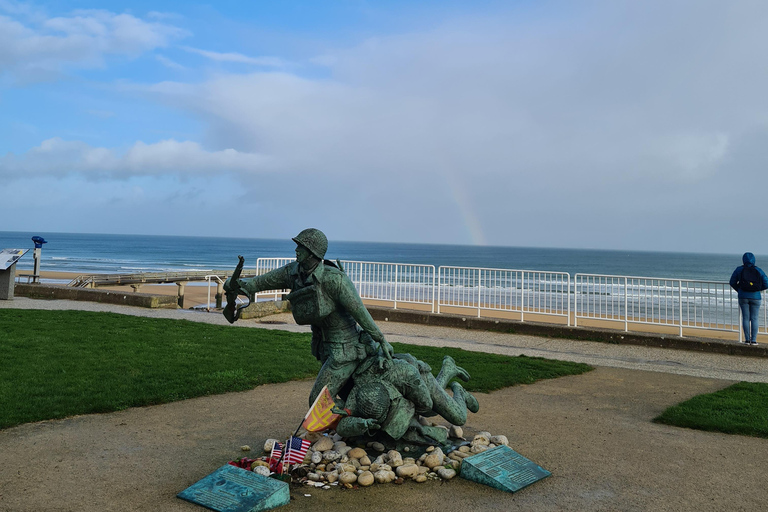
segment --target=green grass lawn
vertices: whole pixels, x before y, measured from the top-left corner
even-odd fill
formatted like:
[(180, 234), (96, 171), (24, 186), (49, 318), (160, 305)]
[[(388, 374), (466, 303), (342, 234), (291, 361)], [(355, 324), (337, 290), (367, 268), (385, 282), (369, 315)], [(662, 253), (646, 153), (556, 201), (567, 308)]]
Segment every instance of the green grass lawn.
[[(199, 396), (251, 389), (259, 385), (314, 377), (321, 366), (310, 353), (309, 335), (231, 326), (218, 326), (182, 320), (155, 319), (114, 314), (76, 311), (0, 310), (0, 429), (28, 422), (170, 402)], [(396, 352), (408, 352), (431, 365), (435, 374), (439, 370), (443, 355), (449, 354), (473, 376), (466, 386), (469, 390), (484, 391), (566, 375), (580, 374), (591, 369), (588, 365), (525, 357), (508, 357), (454, 349), (395, 344)]]
[(653, 421), (675, 426), (703, 430), (768, 438), (768, 384), (741, 382), (714, 393), (697, 396), (668, 409)]

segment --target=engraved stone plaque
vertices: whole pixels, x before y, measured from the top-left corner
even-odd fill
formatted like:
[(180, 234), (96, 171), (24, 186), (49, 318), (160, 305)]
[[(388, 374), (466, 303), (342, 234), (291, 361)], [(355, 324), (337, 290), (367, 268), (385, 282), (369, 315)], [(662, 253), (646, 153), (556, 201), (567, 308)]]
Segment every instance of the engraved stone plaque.
[(287, 483), (267, 477), (227, 464), (218, 469), (178, 494), (177, 497), (219, 512), (257, 512), (288, 504), (290, 500), (289, 487)]
[(468, 457), (463, 460), (461, 468), (461, 477), (479, 483), (508, 492), (515, 492), (539, 480), (551, 475), (551, 473), (506, 446), (502, 445)]

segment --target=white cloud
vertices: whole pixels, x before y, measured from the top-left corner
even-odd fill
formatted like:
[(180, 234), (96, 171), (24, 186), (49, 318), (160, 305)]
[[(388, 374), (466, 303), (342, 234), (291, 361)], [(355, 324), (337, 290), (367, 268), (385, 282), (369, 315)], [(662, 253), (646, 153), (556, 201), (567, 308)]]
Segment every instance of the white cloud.
[(91, 68), (101, 66), (108, 56), (116, 55), (134, 58), (147, 51), (168, 46), (170, 42), (188, 35), (184, 30), (164, 23), (146, 21), (128, 14), (117, 14), (101, 10), (77, 11), (66, 17), (42, 18), (38, 16), (26, 23), (6, 16), (0, 16), (0, 74), (6, 74), (20, 82), (49, 79), (68, 68)]
[(162, 55), (156, 55), (155, 58), (161, 63), (165, 66), (171, 69), (180, 70), (187, 69), (182, 65)]
[(44, 140), (40, 145), (19, 156), (10, 153), (0, 158), (0, 175), (3, 179), (26, 178), (36, 175), (47, 175), (60, 177), (72, 174), (79, 174), (93, 178), (123, 178), (131, 176), (173, 175), (178, 176), (203, 175), (215, 175), (221, 173), (253, 173), (269, 169), (269, 159), (259, 155), (227, 149), (219, 151), (207, 151), (195, 142), (167, 140), (152, 144), (137, 142), (124, 153), (113, 149), (94, 147), (80, 141), (67, 141), (60, 138)]
[(200, 55), (211, 60), (219, 62), (229, 62), (271, 67), (284, 67), (287, 63), (281, 59), (274, 57), (250, 57), (239, 53), (229, 52), (225, 53), (209, 51), (186, 46), (179, 47), (188, 52)]

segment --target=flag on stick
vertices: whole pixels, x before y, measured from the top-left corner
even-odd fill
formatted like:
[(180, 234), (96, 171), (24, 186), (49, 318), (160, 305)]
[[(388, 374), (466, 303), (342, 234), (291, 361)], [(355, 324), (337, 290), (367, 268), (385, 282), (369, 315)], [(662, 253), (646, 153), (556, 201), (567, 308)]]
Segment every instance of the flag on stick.
[(284, 460), (283, 447), (280, 442), (275, 442), (271, 451), (268, 463), (270, 471), (279, 474), (283, 473)]
[(335, 426), (341, 418), (340, 415), (332, 413), (331, 410), (335, 404), (326, 386), (324, 386), (307, 413), (301, 426), (309, 432), (320, 432), (331, 428)]
[(299, 464), (303, 461), (311, 443), (308, 441), (292, 435), (287, 444), (285, 459), (288, 464)]

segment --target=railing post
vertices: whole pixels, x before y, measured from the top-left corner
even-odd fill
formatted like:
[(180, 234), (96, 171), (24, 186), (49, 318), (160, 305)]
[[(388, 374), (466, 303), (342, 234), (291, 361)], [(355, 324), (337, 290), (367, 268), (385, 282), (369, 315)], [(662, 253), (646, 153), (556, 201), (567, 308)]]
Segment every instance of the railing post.
[(437, 303), (437, 314), (440, 314), (441, 296), (441, 288), (442, 268), (444, 267), (438, 267), (437, 274), (437, 284), (436, 282), (437, 290), (437, 295), (436, 299)]
[(574, 327), (578, 327), (578, 306), (577, 302), (578, 302), (577, 279), (579, 274), (578, 273), (574, 275), (573, 286), (574, 292), (573, 297), (574, 295)]
[(431, 266), (432, 272), (432, 285), (431, 308), (431, 312), (434, 313), (435, 311), (435, 302), (436, 298), (435, 294), (436, 288), (436, 271), (434, 265)]
[(521, 270), (520, 274), (521, 278), (521, 322), (525, 321), (524, 320), (525, 300), (525, 272)]
[(394, 290), (394, 305), (393, 309), (397, 309), (397, 302), (398, 280), (398, 269), (399, 265), (397, 264), (395, 265)]
[(481, 315), (481, 271), (479, 268), (477, 271), (477, 280), (478, 294), (477, 299), (478, 315), (477, 313), (478, 319)]
[(679, 288), (678, 290), (679, 298), (679, 320), (680, 324), (679, 335), (681, 337), (683, 337), (683, 328), (682, 305), (682, 280), (678, 280), (678, 284)]
[(570, 303), (571, 305), (570, 297), (571, 281), (569, 273), (566, 273), (567, 285), (566, 290), (567, 312), (567, 326), (569, 327), (571, 326), (570, 309)]
[(625, 275), (624, 280), (624, 304), (625, 332), (628, 332), (628, 301), (627, 278)]

